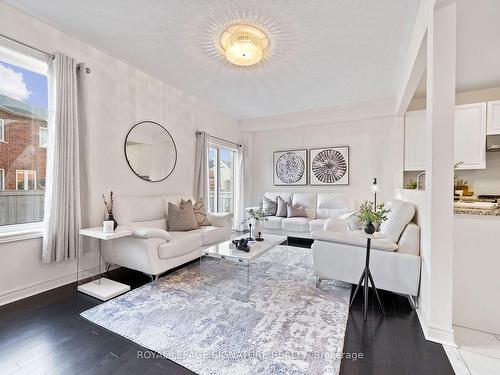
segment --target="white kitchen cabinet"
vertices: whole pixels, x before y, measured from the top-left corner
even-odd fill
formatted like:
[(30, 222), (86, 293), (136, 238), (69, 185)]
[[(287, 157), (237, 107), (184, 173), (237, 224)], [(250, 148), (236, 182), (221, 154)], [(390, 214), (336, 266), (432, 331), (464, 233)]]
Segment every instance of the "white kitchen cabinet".
[(426, 112), (424, 109), (419, 111), (413, 111), (405, 113), (404, 140), (405, 144), (404, 157), (404, 171), (424, 171), (426, 162), (425, 147), (425, 141), (426, 139), (425, 134)]
[(487, 107), (487, 135), (500, 135), (500, 100), (496, 101), (488, 102)]
[(486, 169), (486, 102), (473, 104), (461, 105), (455, 107), (455, 163), (461, 161), (464, 163), (457, 169)]

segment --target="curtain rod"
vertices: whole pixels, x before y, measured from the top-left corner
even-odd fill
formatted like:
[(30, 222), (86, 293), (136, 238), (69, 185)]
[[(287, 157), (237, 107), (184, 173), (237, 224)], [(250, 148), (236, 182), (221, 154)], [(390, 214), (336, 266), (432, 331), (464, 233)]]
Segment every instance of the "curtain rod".
[[(3, 34), (0, 34), (0, 37), (5, 39), (12, 43), (17, 44), (25, 48), (30, 49), (39, 53), (42, 54), (46, 55), (48, 58), (53, 59), (55, 58), (55, 55), (42, 50), (27, 44), (14, 39)], [(91, 69), (87, 67), (86, 69), (86, 73), (90, 73)], [(77, 65), (77, 69), (79, 68)]]
[[(211, 138), (216, 139), (227, 143), (232, 144), (238, 147), (242, 147), (242, 145), (238, 143), (221, 138), (210, 135), (208, 136)], [(198, 135), (202, 134), (202, 132), (200, 131), (196, 131), (195, 134)]]

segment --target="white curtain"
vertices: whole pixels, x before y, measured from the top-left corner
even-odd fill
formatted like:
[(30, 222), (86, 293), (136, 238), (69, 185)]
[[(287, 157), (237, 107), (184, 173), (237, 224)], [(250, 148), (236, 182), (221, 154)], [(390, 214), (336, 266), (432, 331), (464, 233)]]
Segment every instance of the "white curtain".
[(234, 205), (234, 209), (233, 230), (243, 230), (246, 228), (242, 223), (245, 217), (244, 205), (245, 189), (245, 165), (244, 146), (240, 146), (235, 154), (235, 164), (234, 198), (235, 200)]
[(197, 132), (196, 135), (195, 163), (195, 169), (193, 198), (196, 199), (202, 198), (204, 203), (207, 208), (208, 206), (208, 134), (205, 132)]
[(233, 230), (243, 230), (246, 228), (242, 223), (245, 218), (245, 153), (242, 145), (235, 154), (235, 159), (234, 180), (234, 209)]
[(49, 62), (49, 112), (46, 187), (45, 198), (44, 227), (42, 262), (47, 263), (75, 258), (79, 250), (79, 236), (78, 232), (81, 226), (79, 147), (78, 114), (77, 105), (77, 67), (74, 59), (56, 52), (54, 59)]

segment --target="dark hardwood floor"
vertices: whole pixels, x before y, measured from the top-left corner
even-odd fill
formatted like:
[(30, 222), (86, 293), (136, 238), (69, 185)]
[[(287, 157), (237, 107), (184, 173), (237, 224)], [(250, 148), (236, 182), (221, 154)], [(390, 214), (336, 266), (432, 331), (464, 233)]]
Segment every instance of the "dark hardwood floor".
[[(139, 374), (143, 375), (164, 374), (193, 374), (192, 372), (173, 362), (152, 353), (130, 341), (85, 320), (79, 316), (81, 312), (100, 303), (100, 301), (76, 291), (76, 284), (71, 284), (0, 307), (0, 374)], [(454, 373), (441, 345), (427, 342), (424, 338), (415, 312), (411, 310), (406, 298), (390, 293), (381, 291), (381, 298), (387, 315), (382, 318), (370, 294), (370, 307), (367, 321), (363, 322), (361, 298), (356, 299), (350, 312), (345, 339), (344, 352), (352, 356), (359, 355), (357, 360), (343, 358), (340, 374), (438, 374), (442, 375)], [(110, 272), (109, 277), (115, 280), (124, 282), (136, 288), (151, 280), (141, 273), (125, 269), (118, 269)]]

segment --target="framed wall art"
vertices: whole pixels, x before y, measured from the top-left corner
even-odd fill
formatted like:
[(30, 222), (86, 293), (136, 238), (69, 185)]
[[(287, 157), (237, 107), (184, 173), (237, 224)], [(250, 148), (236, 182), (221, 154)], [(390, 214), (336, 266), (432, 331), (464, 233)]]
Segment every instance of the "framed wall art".
[(340, 147), (334, 147), (310, 149), (309, 154), (309, 167), (310, 185), (349, 185), (349, 146), (342, 146)]
[(307, 185), (307, 149), (299, 149), (297, 150), (293, 150), (277, 151), (273, 153), (273, 184), (276, 186), (302, 186)]

